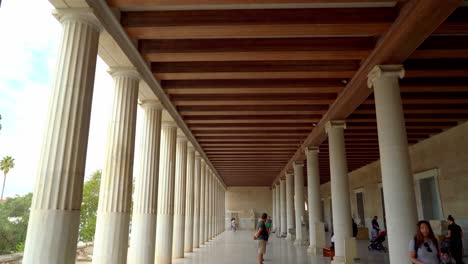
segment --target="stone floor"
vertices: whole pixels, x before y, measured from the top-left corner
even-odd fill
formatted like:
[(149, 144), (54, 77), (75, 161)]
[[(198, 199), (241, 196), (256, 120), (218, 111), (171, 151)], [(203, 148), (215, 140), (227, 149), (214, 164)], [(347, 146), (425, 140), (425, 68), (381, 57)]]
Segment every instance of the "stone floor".
[[(181, 264), (212, 264), (216, 263), (235, 264), (241, 264), (256, 263), (257, 252), (256, 249), (256, 242), (252, 239), (253, 232), (245, 231), (231, 232), (229, 231), (222, 234), (215, 239), (193, 253), (187, 254), (185, 258), (176, 260), (172, 263)], [(306, 251), (306, 246), (298, 247), (294, 246), (291, 242), (272, 236), (267, 247), (267, 251), (264, 264), (274, 263), (319, 264), (324, 264), (330, 262), (328, 258), (309, 256)], [(360, 263), (374, 263), (385, 264), (389, 263), (387, 254), (378, 252), (367, 252), (367, 241), (358, 241), (358, 253), (361, 258)]]

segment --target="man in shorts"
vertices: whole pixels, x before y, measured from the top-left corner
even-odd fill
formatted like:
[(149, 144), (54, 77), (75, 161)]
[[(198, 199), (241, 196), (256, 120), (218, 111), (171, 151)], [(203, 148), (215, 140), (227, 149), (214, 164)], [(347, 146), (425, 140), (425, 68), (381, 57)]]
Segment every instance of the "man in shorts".
[(257, 230), (254, 236), (254, 240), (258, 240), (258, 263), (261, 264), (263, 263), (263, 255), (264, 255), (266, 251), (266, 247), (269, 235), (268, 230), (265, 224), (267, 220), (267, 214), (263, 213), (261, 218), (258, 223), (256, 228)]

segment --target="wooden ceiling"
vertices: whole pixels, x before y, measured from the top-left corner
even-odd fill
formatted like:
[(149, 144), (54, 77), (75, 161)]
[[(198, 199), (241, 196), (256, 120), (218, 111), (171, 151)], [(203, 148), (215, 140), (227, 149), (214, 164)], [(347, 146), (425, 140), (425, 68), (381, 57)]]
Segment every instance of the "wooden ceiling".
[(135, 40), (142, 57), (147, 60), (155, 76), (228, 186), (270, 186), (275, 178), (289, 168), (293, 160), (303, 160), (302, 149), (308, 143), (320, 144), (320, 169), (322, 182), (329, 181), (328, 144), (323, 132), (323, 124), (330, 118), (346, 118), (348, 128), (345, 132), (349, 172), (379, 159), (374, 103), (371, 91), (362, 85), (369, 70), (377, 63), (404, 63), (407, 75), (401, 82), (401, 86), (409, 143), (413, 144), (468, 119), (468, 7), (460, 6), (462, 1), (418, 0), (397, 1), (367, 0), (152, 0), (108, 0), (109, 5), (120, 10), (120, 20), (129, 37)]

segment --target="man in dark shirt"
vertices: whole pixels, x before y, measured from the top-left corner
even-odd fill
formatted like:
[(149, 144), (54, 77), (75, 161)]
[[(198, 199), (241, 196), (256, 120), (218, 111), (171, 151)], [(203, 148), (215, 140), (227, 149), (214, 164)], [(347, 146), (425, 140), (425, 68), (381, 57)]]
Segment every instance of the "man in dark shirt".
[(460, 226), (456, 224), (454, 219), (450, 214), (447, 219), (449, 223), (447, 238), (451, 239), (450, 240), (450, 248), (452, 257), (456, 260), (456, 264), (463, 264), (462, 255), (463, 257), (463, 251), (462, 238), (463, 234), (462, 230)]
[(268, 229), (267, 228), (265, 224), (267, 220), (267, 214), (263, 212), (261, 219), (258, 221), (256, 229), (257, 229), (253, 239), (258, 241), (258, 263), (261, 264), (263, 263), (263, 255), (264, 255), (266, 251), (266, 247), (269, 235)]

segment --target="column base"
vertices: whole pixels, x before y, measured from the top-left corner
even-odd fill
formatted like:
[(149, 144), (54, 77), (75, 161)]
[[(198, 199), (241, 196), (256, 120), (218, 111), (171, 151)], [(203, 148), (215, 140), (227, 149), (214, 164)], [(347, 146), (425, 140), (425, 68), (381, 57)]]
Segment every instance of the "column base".
[(304, 241), (301, 239), (297, 239), (294, 241), (294, 245), (296, 246), (300, 246), (304, 245)]
[(286, 240), (293, 241), (294, 241), (294, 238), (289, 232), (286, 237)]
[(31, 209), (27, 234), (26, 246), (22, 263), (28, 263), (32, 264), (43, 263), (51, 264), (68, 263), (75, 263), (79, 223), (80, 219), (80, 211), (62, 210), (43, 210)]
[(334, 264), (350, 264), (352, 263), (347, 263), (344, 257), (340, 256), (335, 256), (331, 262), (329, 263)]
[(128, 263), (154, 263), (155, 238), (156, 230), (156, 215), (147, 213), (133, 213), (131, 238), (130, 245), (128, 253)]
[(314, 256), (322, 256), (323, 252), (323, 248), (315, 246), (312, 245), (307, 248), (307, 253), (308, 251), (309, 255)]
[(93, 253), (93, 264), (108, 263), (124, 264), (127, 263), (128, 238), (129, 234), (129, 213), (107, 212), (98, 212), (97, 219), (95, 237), (95, 241)]

